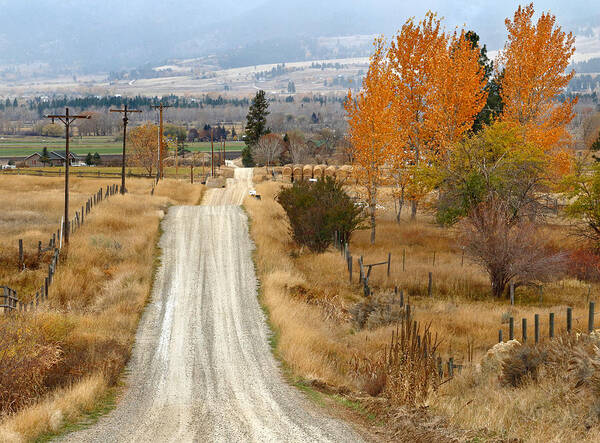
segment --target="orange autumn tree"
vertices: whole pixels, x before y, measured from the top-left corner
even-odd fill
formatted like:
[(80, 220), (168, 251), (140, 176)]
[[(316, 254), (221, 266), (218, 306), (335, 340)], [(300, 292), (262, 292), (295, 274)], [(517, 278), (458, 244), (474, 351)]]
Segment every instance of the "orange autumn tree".
[(371, 230), (371, 243), (375, 243), (376, 227), (375, 215), (378, 199), (378, 190), (384, 180), (383, 169), (387, 162), (391, 144), (394, 139), (394, 114), (392, 104), (394, 93), (392, 85), (390, 68), (385, 58), (385, 41), (380, 37), (374, 41), (375, 51), (371, 57), (369, 69), (363, 81), (362, 89), (354, 99), (350, 90), (345, 104), (345, 108), (348, 114), (349, 138), (353, 146), (353, 162), (354, 172), (358, 182), (365, 189), (368, 205)]
[[(396, 167), (403, 163), (405, 167), (403, 181), (409, 180), (409, 195), (411, 188), (409, 179), (415, 175), (411, 169), (419, 168), (422, 161), (430, 156), (428, 150), (432, 137), (431, 129), (433, 125), (429, 122), (432, 116), (430, 107), (434, 101), (433, 96), (432, 80), (440, 54), (445, 51), (447, 39), (441, 28), (441, 23), (435, 14), (429, 12), (424, 20), (418, 23), (411, 19), (406, 22), (391, 43), (388, 55), (388, 60), (394, 74), (394, 86), (395, 94), (393, 106), (396, 122), (402, 130), (397, 133), (395, 160)], [(416, 216), (418, 196), (413, 192), (411, 198), (412, 218)]]
[[(423, 20), (417, 24), (410, 18), (392, 41), (387, 57), (393, 73), (394, 92), (394, 113), (397, 127), (395, 149), (391, 156), (394, 161), (397, 188), (402, 189), (402, 196), (406, 188), (411, 201), (411, 216), (415, 219), (418, 201), (429, 193), (430, 187), (423, 179), (431, 176), (426, 171), (449, 146), (461, 139), (464, 134), (471, 129), (475, 118), (485, 104), (487, 96), (483, 69), (479, 63), (479, 48), (475, 47), (466, 40), (464, 31), (449, 38), (442, 29), (440, 19), (430, 11)], [(398, 168), (403, 168), (401, 174)]]
[(487, 98), (485, 71), (479, 62), (480, 50), (478, 46), (474, 46), (465, 36), (464, 30), (459, 34), (455, 32), (449, 41), (448, 48), (440, 55), (440, 59), (434, 66), (434, 75), (432, 79), (434, 100), (431, 107), (432, 116), (427, 122), (432, 125), (430, 129), (440, 154), (454, 144), (461, 140), (466, 133), (472, 129), (475, 118), (483, 108)]
[(504, 71), (501, 87), (501, 96), (504, 104), (501, 120), (521, 127), (526, 141), (536, 144), (550, 155), (566, 145), (571, 139), (566, 127), (573, 117), (573, 109), (576, 99), (568, 99), (560, 103), (556, 99), (574, 76), (574, 72), (564, 73), (575, 50), (574, 44), (575, 39), (572, 33), (566, 34), (556, 23), (556, 17), (548, 13), (543, 13), (535, 24), (533, 20), (534, 8), (532, 3), (525, 8), (519, 7), (515, 13), (512, 22), (509, 18), (505, 21), (508, 32), (508, 40), (498, 58), (497, 69)]

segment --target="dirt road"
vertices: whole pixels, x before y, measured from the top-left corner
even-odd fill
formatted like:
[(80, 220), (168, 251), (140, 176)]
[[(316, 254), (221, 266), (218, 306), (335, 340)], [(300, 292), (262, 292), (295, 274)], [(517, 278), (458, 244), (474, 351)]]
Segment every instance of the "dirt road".
[(171, 208), (163, 223), (164, 234), (160, 242), (163, 251), (162, 264), (157, 274), (152, 299), (141, 320), (131, 361), (128, 367), (127, 389), (117, 408), (90, 428), (66, 436), (64, 442), (119, 442), (262, 441), (360, 441), (348, 425), (327, 417), (294, 388), (285, 383), (268, 345), (268, 329), (257, 299), (257, 283), (251, 256), (253, 246), (248, 235), (247, 217), (239, 206), (252, 184), (252, 170), (238, 169), (235, 179), (229, 179), (227, 188), (211, 190), (206, 194), (204, 206)]

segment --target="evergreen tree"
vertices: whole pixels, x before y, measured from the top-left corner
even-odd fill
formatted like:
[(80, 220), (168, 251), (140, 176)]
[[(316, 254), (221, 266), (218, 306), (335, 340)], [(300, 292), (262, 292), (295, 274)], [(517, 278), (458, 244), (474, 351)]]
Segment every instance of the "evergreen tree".
[(49, 161), (50, 163), (50, 160), (47, 147), (43, 147), (42, 153), (40, 159), (40, 160), (45, 166)]
[[(481, 130), (484, 125), (488, 125), (502, 112), (503, 104), (500, 94), (501, 82), (503, 74), (502, 73), (497, 77), (491, 77), (493, 72), (493, 61), (488, 58), (486, 45), (483, 45), (480, 49), (479, 63), (483, 68), (485, 77), (488, 82), (486, 89), (488, 93), (487, 101), (484, 107), (476, 117), (472, 128), (473, 132), (477, 132)], [(478, 47), (480, 38), (476, 32), (472, 31), (468, 31), (464, 36), (471, 44), (473, 48)]]
[(250, 167), (254, 166), (254, 161), (252, 155), (252, 150), (262, 136), (270, 132), (270, 130), (267, 126), (267, 120), (266, 118), (269, 113), (268, 108), (269, 105), (266, 99), (264, 90), (258, 91), (249, 108), (245, 131), (245, 146), (242, 152), (242, 160), (245, 167)]
[(86, 156), (86, 158), (85, 162), (88, 166), (92, 166), (94, 163), (94, 161), (91, 152), (88, 152)]
[(18, 107), (18, 102), (16, 97), (13, 102), (13, 107)]
[[(599, 151), (600, 151), (600, 134), (599, 132), (598, 137), (595, 142), (591, 144), (590, 149), (592, 151), (596, 153)], [(594, 158), (597, 162), (600, 161), (600, 158), (596, 157), (595, 153), (593, 156)]]
[(96, 165), (100, 165), (102, 164), (102, 160), (98, 152), (95, 152), (93, 156), (93, 164)]

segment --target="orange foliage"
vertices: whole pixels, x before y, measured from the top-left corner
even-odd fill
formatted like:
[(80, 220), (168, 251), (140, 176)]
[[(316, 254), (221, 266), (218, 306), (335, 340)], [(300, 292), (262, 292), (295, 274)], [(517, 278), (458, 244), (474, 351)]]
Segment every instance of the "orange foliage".
[(397, 133), (398, 138), (397, 149), (403, 149), (408, 163), (417, 167), (433, 137), (432, 131), (435, 127), (432, 110), (436, 101), (436, 92), (433, 83), (436, 71), (441, 73), (440, 61), (441, 55), (446, 52), (447, 39), (441, 28), (441, 23), (435, 14), (429, 12), (424, 20), (416, 24), (410, 18), (403, 26), (401, 30), (392, 41), (388, 54), (388, 59), (394, 73), (394, 88), (396, 93), (394, 99), (394, 108), (396, 121), (402, 130)]
[(377, 189), (382, 183), (382, 169), (388, 159), (395, 131), (394, 114), (392, 104), (394, 93), (389, 65), (384, 58), (385, 43), (382, 37), (376, 39), (374, 43), (375, 51), (370, 60), (370, 66), (363, 83), (363, 88), (354, 100), (350, 91), (345, 103), (345, 107), (349, 117), (349, 137), (353, 145), (354, 172), (359, 184), (363, 185), (366, 191), (371, 215), (372, 233), (372, 242), (374, 242), (375, 230), (375, 211), (377, 203)]
[(478, 60), (480, 53), (478, 46), (474, 48), (465, 37), (465, 32), (461, 31), (459, 36), (456, 32), (451, 38), (447, 49), (441, 53), (439, 62), (434, 65), (435, 71), (432, 80), (434, 84), (434, 101), (431, 107), (432, 118), (428, 122), (434, 126), (430, 129), (433, 134), (439, 148), (445, 148), (460, 140), (464, 134), (472, 128), (475, 117), (483, 108), (486, 102), (487, 94), (485, 90), (486, 82), (484, 72)]
[(574, 45), (575, 38), (571, 33), (567, 34), (555, 23), (557, 18), (549, 13), (543, 13), (535, 25), (532, 20), (534, 12), (533, 3), (524, 8), (519, 7), (512, 20), (505, 20), (508, 31), (508, 40), (499, 58), (500, 67), (504, 70), (501, 93), (504, 104), (502, 120), (524, 127), (525, 139), (536, 144), (548, 152), (569, 142), (570, 138), (565, 126), (573, 119), (573, 109), (576, 99), (557, 103), (556, 99), (572, 78), (575, 72), (564, 73), (575, 50)]

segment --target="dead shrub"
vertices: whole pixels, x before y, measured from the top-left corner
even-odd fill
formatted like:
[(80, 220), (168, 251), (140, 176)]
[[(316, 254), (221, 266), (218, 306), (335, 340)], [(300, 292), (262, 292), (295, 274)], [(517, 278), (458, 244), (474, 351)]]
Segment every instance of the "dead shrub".
[(39, 332), (20, 323), (18, 319), (5, 319), (0, 324), (0, 410), (4, 413), (11, 413), (28, 404), (46, 391), (46, 379), (50, 370), (60, 362), (62, 355), (60, 347), (56, 344), (46, 342), (44, 338)]
[(536, 380), (540, 367), (546, 360), (546, 352), (537, 347), (525, 345), (513, 348), (503, 360), (502, 365), (501, 379), (505, 384), (517, 387), (521, 385), (525, 380), (529, 379)]
[(359, 303), (355, 304), (350, 310), (353, 326), (359, 330), (366, 328), (370, 329), (374, 329), (396, 323), (400, 322), (405, 314), (404, 307), (400, 305), (400, 300), (395, 297), (393, 293), (391, 294), (382, 294)]
[(595, 282), (600, 281), (600, 256), (594, 252), (584, 249), (578, 249), (571, 252), (568, 257), (567, 266), (568, 274), (580, 280), (587, 281), (593, 281)]

